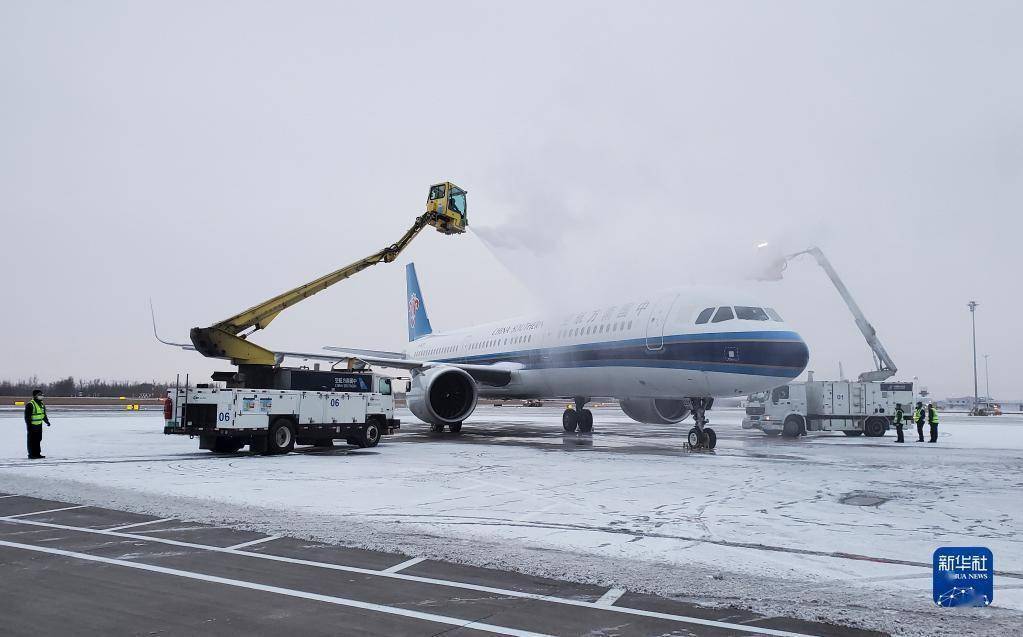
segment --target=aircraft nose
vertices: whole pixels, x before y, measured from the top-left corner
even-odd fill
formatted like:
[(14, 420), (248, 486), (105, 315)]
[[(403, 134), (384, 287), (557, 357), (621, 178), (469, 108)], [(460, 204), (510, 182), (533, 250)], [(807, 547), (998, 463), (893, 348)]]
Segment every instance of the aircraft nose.
[(798, 377), (807, 367), (810, 355), (808, 346), (801, 336), (797, 333), (793, 332), (795, 339), (792, 351), (792, 365), (795, 371), (793, 378)]

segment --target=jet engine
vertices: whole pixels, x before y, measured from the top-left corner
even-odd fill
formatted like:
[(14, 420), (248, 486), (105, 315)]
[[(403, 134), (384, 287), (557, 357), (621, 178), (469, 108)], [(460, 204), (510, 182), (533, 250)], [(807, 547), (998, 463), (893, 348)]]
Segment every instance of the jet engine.
[(478, 390), (475, 380), (465, 371), (456, 367), (442, 366), (428, 369), (413, 376), (410, 389), (406, 397), (408, 407), (413, 414), (425, 422), (435, 425), (448, 425), (461, 422), (473, 412), (477, 404)]
[(657, 399), (647, 398), (645, 399), (624, 399), (620, 401), (620, 407), (630, 418), (638, 422), (650, 424), (672, 424), (680, 422), (689, 415), (691, 406), (688, 399)]

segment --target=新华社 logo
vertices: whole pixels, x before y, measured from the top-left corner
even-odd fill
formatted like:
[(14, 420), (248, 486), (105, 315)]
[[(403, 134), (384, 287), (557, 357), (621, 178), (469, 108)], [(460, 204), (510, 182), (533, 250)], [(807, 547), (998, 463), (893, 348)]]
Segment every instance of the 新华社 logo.
[(935, 550), (933, 557), (933, 582), (932, 593), (935, 604), (943, 607), (966, 606), (986, 606), (992, 604), (994, 571), (992, 551), (985, 547), (942, 547)]
[(408, 314), (410, 326), (415, 327), (416, 317), (418, 310), (420, 307), (420, 301), (414, 292), (409, 298), (408, 305)]

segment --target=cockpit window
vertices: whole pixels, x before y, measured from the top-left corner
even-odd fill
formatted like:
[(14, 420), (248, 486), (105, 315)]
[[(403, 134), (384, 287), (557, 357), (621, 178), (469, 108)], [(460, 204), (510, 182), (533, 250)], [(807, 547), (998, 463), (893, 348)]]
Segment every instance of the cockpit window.
[(714, 312), (715, 308), (712, 307), (702, 310), (696, 320), (696, 324), (704, 324), (708, 322)]
[(734, 319), (734, 315), (731, 308), (731, 307), (723, 306), (718, 309), (713, 318), (712, 322), (716, 323)]
[(735, 306), (735, 313), (737, 318), (743, 320), (748, 320), (765, 321), (769, 320), (767, 313), (761, 307)]
[(777, 312), (777, 311), (772, 308), (764, 308), (769, 317), (774, 321), (779, 322), (783, 322), (783, 320)]

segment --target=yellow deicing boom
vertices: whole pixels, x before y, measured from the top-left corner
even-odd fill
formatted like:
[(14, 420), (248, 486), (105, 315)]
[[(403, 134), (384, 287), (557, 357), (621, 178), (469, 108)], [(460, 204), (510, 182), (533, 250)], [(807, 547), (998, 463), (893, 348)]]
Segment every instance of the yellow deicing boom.
[[(430, 186), (426, 211), (417, 218), (413, 224), (397, 242), (371, 255), (265, 301), (229, 318), (208, 327), (195, 327), (190, 332), (190, 338), (197, 351), (207, 357), (229, 359), (235, 364), (275, 365), (280, 362), (273, 352), (247, 340), (247, 336), (257, 330), (263, 329), (283, 311), (305, 299), (378, 263), (391, 263), (424, 228), (429, 224), (444, 234), (459, 234), (465, 232), (467, 225), (466, 191), (449, 182)], [(247, 335), (241, 333), (251, 329)]]

